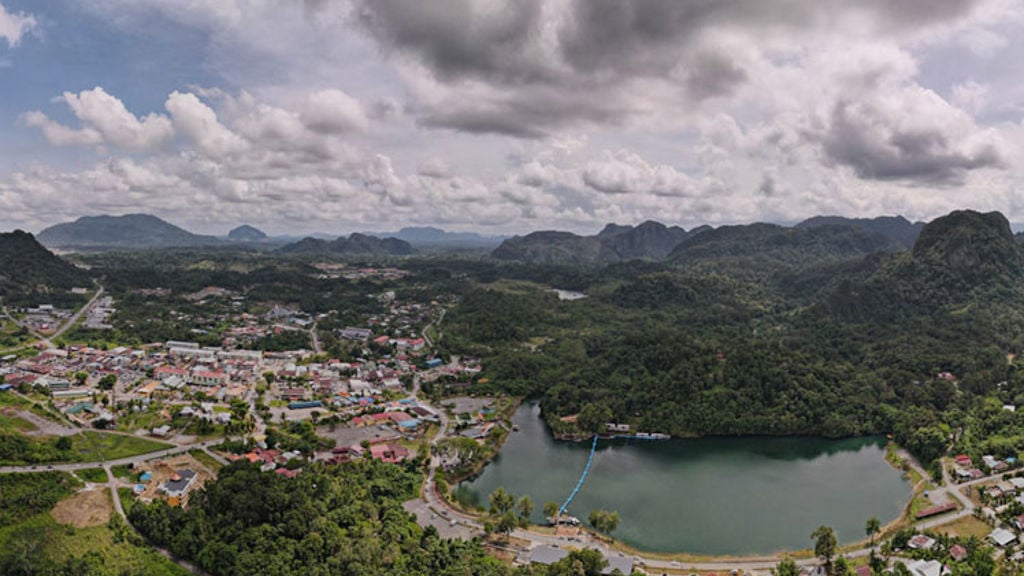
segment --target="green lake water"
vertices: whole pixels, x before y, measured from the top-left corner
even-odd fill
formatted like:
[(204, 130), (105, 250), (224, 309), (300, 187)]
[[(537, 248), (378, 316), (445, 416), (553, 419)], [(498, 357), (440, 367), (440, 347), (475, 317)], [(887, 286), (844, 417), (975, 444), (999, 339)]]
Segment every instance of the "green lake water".
[[(865, 520), (874, 515), (884, 524), (896, 517), (912, 495), (910, 484), (885, 461), (883, 438), (839, 439), (754, 437), (656, 441), (626, 440), (600, 440), (587, 481), (567, 511), (585, 522), (592, 509), (618, 510), (622, 520), (614, 535), (634, 547), (655, 552), (687, 552), (718, 555), (747, 555), (811, 548), (810, 534), (819, 524), (834, 527), (842, 543), (864, 539)], [(562, 503), (576, 484), (586, 464), (590, 443), (563, 442), (552, 439), (535, 406), (523, 405), (514, 417), (520, 431), (512, 432), (498, 457), (476, 478), (459, 485), (455, 496), (464, 502), (486, 505), (487, 494), (501, 485), (517, 496), (530, 495), (535, 504), (534, 522), (543, 523), (542, 507), (547, 500)]]

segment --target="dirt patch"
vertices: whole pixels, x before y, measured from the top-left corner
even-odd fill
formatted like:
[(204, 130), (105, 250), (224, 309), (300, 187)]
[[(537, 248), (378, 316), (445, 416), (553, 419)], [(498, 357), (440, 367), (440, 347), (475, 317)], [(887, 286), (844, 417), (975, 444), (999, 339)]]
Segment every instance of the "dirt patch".
[(106, 524), (110, 520), (112, 509), (109, 491), (104, 487), (97, 487), (90, 490), (84, 490), (59, 502), (51, 511), (52, 517), (59, 523), (81, 528)]

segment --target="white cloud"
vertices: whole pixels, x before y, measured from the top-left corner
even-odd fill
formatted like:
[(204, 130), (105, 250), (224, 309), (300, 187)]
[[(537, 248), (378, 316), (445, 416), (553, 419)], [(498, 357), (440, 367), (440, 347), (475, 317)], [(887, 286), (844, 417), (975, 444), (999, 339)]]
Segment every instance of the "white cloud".
[(202, 152), (207, 155), (218, 158), (245, 151), (248, 145), (245, 141), (219, 122), (216, 112), (191, 93), (173, 92), (167, 99), (165, 106), (171, 116), (175, 128)]
[(30, 32), (37, 27), (37, 21), (33, 15), (22, 13), (15, 13), (9, 12), (0, 2), (0, 39), (4, 40), (9, 47), (15, 47), (19, 45), (25, 34)]
[(28, 112), (23, 119), (27, 125), (40, 128), (50, 143), (57, 145), (94, 145), (105, 144), (130, 150), (151, 150), (161, 147), (173, 138), (174, 131), (170, 121), (166, 116), (150, 114), (141, 119), (129, 112), (121, 100), (107, 93), (100, 86), (77, 94), (65, 92), (62, 98), (82, 125), (79, 129), (69, 128), (50, 119), (40, 111)]

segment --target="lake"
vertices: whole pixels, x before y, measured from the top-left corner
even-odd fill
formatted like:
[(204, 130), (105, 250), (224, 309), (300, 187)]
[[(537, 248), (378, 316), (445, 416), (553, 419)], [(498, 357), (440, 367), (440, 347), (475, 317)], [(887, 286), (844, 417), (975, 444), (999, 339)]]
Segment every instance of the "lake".
[[(618, 510), (622, 520), (613, 535), (636, 548), (658, 552), (688, 552), (713, 555), (750, 555), (811, 548), (810, 533), (821, 524), (834, 527), (842, 544), (863, 539), (866, 519), (874, 515), (884, 524), (896, 518), (913, 493), (907, 480), (884, 460), (884, 438), (840, 439), (754, 437), (744, 438), (675, 439), (666, 441), (600, 440), (588, 479), (567, 512), (585, 521), (592, 509)], [(520, 430), (511, 433), (499, 456), (475, 479), (462, 483), (455, 491), (460, 501), (485, 505), (489, 493), (500, 486), (518, 496), (529, 494), (535, 503), (534, 522), (543, 523), (542, 505), (548, 501), (563, 502), (576, 484), (585, 466), (591, 444), (554, 441), (534, 405), (523, 405), (513, 418)]]

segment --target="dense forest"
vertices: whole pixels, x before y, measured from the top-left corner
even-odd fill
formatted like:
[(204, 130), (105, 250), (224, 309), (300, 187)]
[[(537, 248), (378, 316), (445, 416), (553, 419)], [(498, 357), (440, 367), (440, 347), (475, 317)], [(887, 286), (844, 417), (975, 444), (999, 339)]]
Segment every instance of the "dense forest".
[[(485, 356), (484, 389), (498, 389), (540, 400), (547, 420), (556, 431), (572, 431), (558, 418), (583, 411), (634, 425), (637, 429), (681, 435), (809, 434), (835, 436), (890, 433), (928, 461), (955, 440), (958, 450), (1009, 454), (1024, 448), (1024, 438), (1011, 430), (1024, 422), (1008, 410), (993, 424), (991, 406), (1024, 402), (1024, 378), (1015, 359), (1024, 345), (1024, 267), (1021, 252), (1003, 216), (959, 211), (925, 226), (912, 251), (887, 250), (859, 258), (813, 258), (806, 264), (793, 257), (794, 243), (782, 242), (786, 256), (747, 266), (731, 244), (714, 258), (715, 235), (706, 237), (700, 264), (629, 263), (600, 268), (510, 267), (497, 273), (481, 268), (474, 286), (446, 319), (444, 345), (452, 352)], [(562, 302), (543, 286), (584, 290), (589, 298)], [(813, 255), (839, 241), (811, 242)]]
[(207, 572), (218, 576), (260, 574), (269, 576), (346, 574), (356, 576), (558, 576), (574, 574), (597, 575), (605, 565), (602, 557), (579, 553), (551, 567), (510, 568), (485, 552), (479, 539), (467, 542), (441, 539), (433, 527), (422, 529), (402, 507), (402, 502), (414, 497), (423, 477), (414, 471), (370, 460), (335, 466), (311, 466), (294, 479), (261, 471), (254, 465), (239, 462), (221, 470), (218, 479), (193, 496), (187, 509), (168, 506), (165, 502), (134, 505), (129, 514), (132, 524), (157, 545), (167, 547), (178, 556), (194, 561)]

